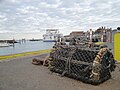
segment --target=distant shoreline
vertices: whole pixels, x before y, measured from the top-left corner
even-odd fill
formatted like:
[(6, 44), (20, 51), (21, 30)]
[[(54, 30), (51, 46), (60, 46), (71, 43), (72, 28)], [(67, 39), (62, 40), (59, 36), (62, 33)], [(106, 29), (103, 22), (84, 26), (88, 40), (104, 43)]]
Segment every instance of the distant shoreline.
[(28, 56), (33, 55), (37, 55), (41, 54), (50, 53), (51, 49), (47, 49), (45, 50), (41, 50), (29, 52), (27, 52), (15, 54), (6, 55), (0, 56), (0, 61), (7, 60), (5, 59), (10, 59), (20, 57)]

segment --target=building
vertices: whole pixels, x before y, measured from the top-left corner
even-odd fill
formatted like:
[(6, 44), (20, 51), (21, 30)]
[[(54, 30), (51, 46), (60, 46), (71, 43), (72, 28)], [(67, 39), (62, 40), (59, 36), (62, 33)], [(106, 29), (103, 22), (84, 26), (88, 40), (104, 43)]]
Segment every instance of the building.
[(112, 42), (112, 29), (110, 28), (103, 27), (99, 27), (94, 33), (94, 38), (97, 38), (99, 40), (97, 41), (108, 42)]
[(74, 31), (70, 33), (70, 38), (74, 38), (75, 37), (79, 38), (83, 36), (85, 36), (85, 32), (81, 31)]
[(80, 40), (84, 38), (85, 37), (87, 37), (85, 35), (87, 34), (83, 31), (72, 31), (69, 35), (65, 35), (64, 38), (68, 43), (71, 39), (72, 41), (72, 38), (76, 38)]

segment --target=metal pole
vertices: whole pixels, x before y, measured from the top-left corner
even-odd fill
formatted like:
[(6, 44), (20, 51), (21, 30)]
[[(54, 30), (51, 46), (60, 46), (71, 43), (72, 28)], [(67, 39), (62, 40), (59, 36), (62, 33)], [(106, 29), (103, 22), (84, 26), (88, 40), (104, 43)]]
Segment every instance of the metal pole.
[(90, 44), (92, 41), (92, 37), (93, 39), (92, 34), (92, 29), (90, 29)]

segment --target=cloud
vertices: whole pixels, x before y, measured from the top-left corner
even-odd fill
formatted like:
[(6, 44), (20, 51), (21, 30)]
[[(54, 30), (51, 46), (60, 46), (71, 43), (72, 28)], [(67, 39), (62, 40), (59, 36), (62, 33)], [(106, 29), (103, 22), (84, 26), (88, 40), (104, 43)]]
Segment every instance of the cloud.
[(9, 0), (13, 3), (17, 2), (17, 0)]
[(19, 8), (17, 8), (17, 11), (22, 14), (25, 14), (35, 12), (33, 11), (38, 10), (38, 8), (33, 6), (23, 6)]
[(0, 20), (5, 19), (5, 16), (4, 15), (0, 15)]
[(56, 28), (60, 29), (62, 33), (67, 34), (68, 34), (73, 30), (82, 30), (86, 31), (90, 28), (97, 29), (97, 27), (104, 26), (110, 27), (114, 29), (115, 27), (116, 29), (118, 25), (119, 26), (120, 21), (119, 16), (120, 18), (120, 0), (33, 0), (2, 0), (2, 3), (0, 3), (0, 32), (3, 33), (8, 33), (6, 32), (13, 33), (40, 33), (41, 31), (41, 34), (45, 33), (45, 29), (50, 28)]

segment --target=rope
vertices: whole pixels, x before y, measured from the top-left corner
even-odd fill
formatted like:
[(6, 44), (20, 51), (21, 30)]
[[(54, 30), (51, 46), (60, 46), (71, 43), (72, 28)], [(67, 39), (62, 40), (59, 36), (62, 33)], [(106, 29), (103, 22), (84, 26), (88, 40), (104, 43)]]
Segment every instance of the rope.
[(73, 54), (75, 51), (75, 49), (71, 49), (69, 52), (69, 55), (67, 56), (69, 56), (67, 60), (66, 59), (65, 69), (62, 74), (61, 76), (64, 76), (67, 72), (70, 73), (70, 65), (72, 64), (70, 64)]
[(92, 69), (90, 77), (94, 80), (99, 80), (100, 78), (101, 65), (102, 59), (104, 55), (107, 51), (107, 48), (104, 48), (100, 49), (100, 50), (96, 56), (94, 61), (93, 62), (93, 69)]

